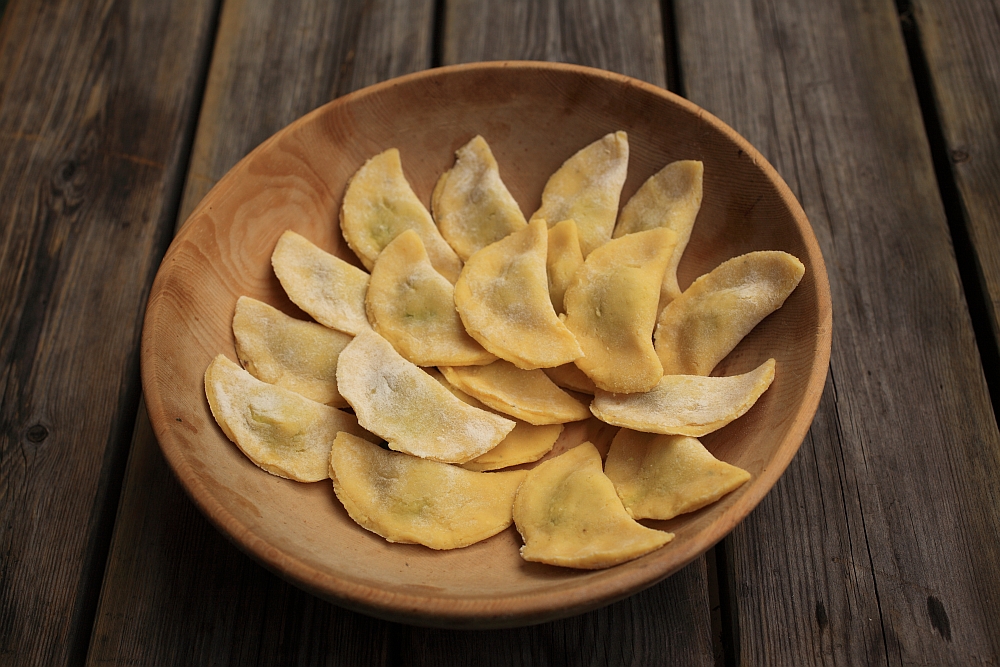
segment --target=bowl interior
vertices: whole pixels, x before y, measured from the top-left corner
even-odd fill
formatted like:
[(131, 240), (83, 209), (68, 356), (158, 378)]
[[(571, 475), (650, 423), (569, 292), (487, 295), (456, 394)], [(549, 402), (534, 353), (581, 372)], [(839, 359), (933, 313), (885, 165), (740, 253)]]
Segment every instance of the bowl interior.
[[(780, 178), (752, 147), (714, 117), (665, 91), (613, 74), (576, 67), (534, 63), (505, 63), (445, 68), (393, 80), (334, 101), (286, 127), (240, 162), (208, 195), (184, 225), (167, 254), (152, 289), (143, 336), (143, 385), (151, 421), (168, 461), (194, 500), (220, 529), (261, 562), (305, 588), (347, 606), (385, 617), (431, 625), (474, 626), (517, 625), (578, 613), (633, 593), (671, 574), (720, 539), (759, 502), (793, 457), (814, 415), (826, 373), (830, 338), (829, 290), (822, 259), (805, 215)], [(581, 147), (616, 129), (629, 133), (630, 163), (622, 203), (651, 175), (674, 159), (699, 159), (705, 164), (704, 201), (678, 276), (682, 287), (728, 258), (754, 250), (779, 249), (797, 256), (807, 267), (803, 281), (781, 309), (762, 322), (718, 368), (716, 374), (745, 372), (772, 356), (778, 361), (774, 384), (745, 416), (702, 440), (717, 457), (751, 471), (751, 481), (713, 506), (668, 522), (643, 522), (676, 533), (672, 544), (635, 561), (602, 571), (576, 571), (525, 562), (517, 555), (521, 541), (513, 527), (484, 542), (456, 551), (436, 552), (420, 546), (392, 544), (352, 523), (328, 483), (300, 484), (263, 473), (230, 442), (213, 420), (204, 395), (203, 374), (211, 359), (220, 352), (236, 359), (231, 323), (237, 297), (247, 294), (304, 318), (286, 298), (270, 267), (270, 255), (281, 232), (291, 228), (325, 249), (358, 264), (339, 233), (338, 209), (348, 179), (369, 157), (389, 147), (398, 147), (409, 182), (425, 204), (439, 175), (452, 165), (455, 150), (479, 133), (490, 143), (504, 180), (528, 217), (538, 206), (547, 177)], [(587, 438), (606, 443), (616, 430), (593, 420), (567, 428), (560, 449)]]

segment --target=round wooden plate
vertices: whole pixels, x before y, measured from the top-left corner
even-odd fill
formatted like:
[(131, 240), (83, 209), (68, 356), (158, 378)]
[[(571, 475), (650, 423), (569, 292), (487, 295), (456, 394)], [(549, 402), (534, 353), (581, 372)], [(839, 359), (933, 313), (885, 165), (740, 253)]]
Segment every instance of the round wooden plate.
[[(194, 501), (224, 534), (263, 564), (303, 588), (346, 607), (392, 620), (444, 627), (495, 627), (525, 625), (581, 613), (637, 592), (675, 572), (725, 536), (768, 492), (795, 454), (813, 419), (827, 374), (831, 336), (831, 304), (826, 271), (814, 234), (798, 202), (768, 162), (733, 130), (697, 106), (662, 89), (620, 75), (576, 66), (525, 62), (500, 62), (440, 68), (392, 80), (335, 100), (289, 125), (258, 147), (227, 174), (192, 213), (167, 252), (151, 290), (142, 340), (142, 380), (149, 417), (167, 460)], [(753, 476), (742, 488), (706, 509), (665, 522), (642, 522), (677, 534), (668, 546), (626, 564), (600, 571), (577, 571), (522, 561), (517, 552), (522, 541), (514, 528), (465, 549), (441, 552), (415, 545), (392, 544), (352, 523), (327, 482), (302, 484), (268, 475), (248, 460), (215, 424), (205, 398), (203, 375), (212, 357), (221, 352), (236, 360), (231, 323), (237, 298), (247, 294), (302, 317), (282, 292), (268, 261), (279, 234), (291, 228), (329, 251), (357, 263), (339, 233), (338, 211), (348, 178), (371, 156), (393, 146), (400, 150), (405, 172), (416, 193), (427, 203), (438, 176), (453, 164), (455, 150), (479, 133), (490, 143), (504, 180), (528, 216), (538, 207), (545, 180), (575, 151), (615, 129), (628, 132), (631, 156), (622, 203), (651, 175), (674, 159), (697, 159), (705, 163), (703, 206), (679, 271), (681, 288), (728, 258), (754, 250), (779, 249), (797, 256), (807, 268), (802, 282), (781, 309), (766, 319), (720, 365), (715, 374), (741, 373), (774, 356), (778, 364), (773, 385), (744, 417), (701, 440), (717, 457), (748, 470)], [(606, 446), (615, 429), (590, 421), (569, 428), (557, 447), (561, 451), (589, 437)]]

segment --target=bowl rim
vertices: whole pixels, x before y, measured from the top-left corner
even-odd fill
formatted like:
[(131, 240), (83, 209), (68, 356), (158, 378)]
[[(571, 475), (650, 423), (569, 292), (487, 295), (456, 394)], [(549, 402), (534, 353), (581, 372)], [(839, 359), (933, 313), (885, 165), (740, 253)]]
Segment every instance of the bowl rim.
[[(815, 234), (799, 202), (772, 165), (741, 135), (705, 109), (667, 90), (628, 76), (574, 64), (514, 60), (460, 64), (424, 70), (380, 82), (330, 101), (285, 126), (246, 155), (220, 179), (179, 228), (164, 257), (151, 288), (145, 314), (140, 353), (143, 392), (151, 426), (167, 462), (189, 496), (215, 527), (240, 549), (272, 571), (301, 588), (344, 607), (389, 620), (436, 627), (464, 628), (509, 627), (523, 626), (575, 615), (617, 601), (655, 584), (688, 564), (723, 538), (756, 507), (786, 469), (805, 438), (816, 413), (828, 373), (832, 334), (832, 304), (826, 267)], [(817, 346), (802, 400), (782, 445), (753, 485), (696, 539), (690, 539), (663, 559), (651, 554), (627, 568), (619, 566), (617, 575), (578, 586), (505, 597), (441, 597), (427, 594), (395, 592), (334, 576), (315, 568), (260, 538), (202, 483), (163, 423), (166, 411), (156, 383), (158, 360), (152, 338), (160, 316), (157, 300), (172, 257), (191, 230), (190, 225), (210, 197), (239, 176), (253, 157), (318, 115), (397, 86), (412, 85), (461, 72), (511, 70), (578, 74), (634, 87), (684, 109), (729, 138), (747, 154), (773, 186), (801, 234), (816, 284), (817, 316)]]

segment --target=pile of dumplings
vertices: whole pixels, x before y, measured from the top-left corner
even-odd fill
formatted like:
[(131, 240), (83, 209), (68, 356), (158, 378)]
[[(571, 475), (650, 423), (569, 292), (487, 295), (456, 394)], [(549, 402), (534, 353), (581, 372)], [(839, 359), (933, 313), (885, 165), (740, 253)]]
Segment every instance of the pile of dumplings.
[[(630, 152), (625, 132), (614, 132), (581, 149), (552, 175), (544, 189), (541, 206), (528, 221), (504, 184), (488, 143), (479, 135), (457, 151), (454, 166), (437, 181), (429, 212), (407, 183), (396, 148), (370, 158), (349, 181), (339, 214), (342, 235), (367, 271), (337, 258), (289, 229), (279, 238), (272, 255), (273, 270), (291, 300), (316, 321), (300, 321), (246, 295), (237, 301), (233, 323), (239, 365), (220, 353), (207, 368), (204, 382), (209, 405), (222, 430), (256, 465), (273, 474), (306, 483), (331, 478), (338, 499), (356, 523), (392, 542), (415, 543), (451, 550), (483, 540), (514, 524), (524, 540), (523, 559), (573, 568), (605, 568), (641, 556), (670, 542), (674, 534), (642, 526), (636, 519), (669, 519), (713, 503), (750, 479), (749, 473), (717, 459), (696, 439), (741, 417), (773, 382), (774, 358), (742, 376), (710, 377), (714, 368), (758, 322), (783, 304), (805, 273), (801, 261), (781, 251), (754, 252), (728, 260), (681, 292), (676, 271), (701, 204), (703, 167), (699, 161), (672, 162), (650, 178), (618, 212)], [(595, 418), (619, 428), (605, 457), (589, 441), (534, 465), (551, 451), (567, 423)]]

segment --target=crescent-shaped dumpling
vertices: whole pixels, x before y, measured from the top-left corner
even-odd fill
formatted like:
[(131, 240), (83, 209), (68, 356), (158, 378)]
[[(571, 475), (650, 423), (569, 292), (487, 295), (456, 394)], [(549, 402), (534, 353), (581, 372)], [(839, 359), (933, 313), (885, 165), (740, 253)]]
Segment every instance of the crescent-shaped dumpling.
[[(515, 427), (497, 446), (478, 457), (461, 465), (467, 469), (477, 471), (497, 470), (538, 460), (551, 450), (564, 429), (564, 424), (534, 425), (515, 418)], [(435, 369), (423, 369), (461, 400), (474, 407), (485, 410), (491, 410), (484, 404), (453, 386)]]
[(673, 251), (665, 273), (661, 291), (660, 304), (661, 309), (681, 294), (677, 280), (677, 268), (689, 240), (702, 201), (704, 168), (702, 162), (693, 160), (672, 162), (649, 178), (629, 200), (622, 209), (613, 234), (614, 238), (641, 231), (662, 227), (673, 230), (677, 235), (677, 243)]
[(546, 272), (547, 240), (548, 236), (545, 221), (538, 220), (531, 223), (524, 229), (484, 248), (472, 256), (466, 264), (455, 286), (456, 306), (468, 333), (490, 352), (524, 369), (552, 367), (573, 361), (582, 355), (579, 344), (554, 311), (549, 294)]
[(629, 148), (626, 132), (619, 131), (607, 135), (580, 150), (566, 161), (549, 179), (543, 191), (541, 208), (532, 215), (531, 220), (543, 219), (554, 223), (568, 219), (574, 219), (578, 228), (581, 249), (584, 257), (611, 238), (618, 212), (620, 196), (627, 174)]
[(554, 384), (541, 369), (527, 371), (517, 368), (502, 359), (486, 366), (466, 367), (441, 367), (442, 372), (449, 383), (495, 410), (536, 425), (564, 423), (585, 419), (591, 416), (585, 406)]
[(652, 389), (664, 374), (652, 342), (652, 336), (663, 275), (676, 242), (676, 234), (669, 229), (659, 228), (632, 234), (610, 241), (590, 254), (565, 293), (566, 325), (575, 336), (585, 354), (574, 363), (601, 389), (619, 393), (643, 392)]
[(366, 529), (392, 542), (421, 544), (437, 550), (460, 548), (481, 541), (507, 528), (512, 522), (513, 499), (526, 471), (482, 473), (386, 450), (346, 433), (338, 433), (329, 453), (329, 472), (337, 496), (353, 520)]
[(303, 482), (315, 482), (328, 477), (329, 446), (340, 430), (362, 437), (373, 437), (359, 426), (353, 416), (329, 406), (313, 401), (286, 389), (259, 381), (233, 361), (220, 354), (209, 365), (205, 374), (205, 391), (212, 414), (224, 432), (250, 460), (266, 471), (278, 476)]
[(790, 254), (779, 251), (759, 251), (732, 258), (696, 280), (682, 295), (670, 303), (660, 314), (654, 337), (655, 347), (666, 375), (709, 375), (717, 364), (766, 316), (780, 307), (799, 283), (805, 270), (801, 262)]
[(467, 334), (455, 307), (454, 286), (431, 265), (419, 235), (412, 229), (403, 232), (383, 249), (373, 267), (366, 298), (366, 309), (373, 328), (391, 343), (403, 357), (420, 366), (487, 364), (497, 359)]
[(370, 329), (358, 335), (341, 353), (338, 363), (337, 376), (340, 392), (355, 410), (359, 423), (372, 432), (386, 439), (390, 448), (417, 456), (447, 463), (464, 463), (495, 447), (514, 428), (514, 422), (489, 412), (474, 408), (462, 402), (421, 369), (398, 354), (389, 342)]
[(636, 519), (668, 520), (678, 515), (694, 511), (713, 503), (743, 485), (752, 476), (747, 471), (716, 459), (696, 438), (688, 436), (649, 434), (622, 428), (613, 440), (605, 464), (605, 473), (612, 482), (629, 515)]
[(550, 296), (554, 308), (557, 313), (564, 313), (564, 295), (576, 272), (585, 262), (580, 248), (578, 232), (575, 222), (571, 219), (559, 222), (548, 230), (548, 245), (546, 266)]
[(364, 302), (369, 279), (368, 273), (319, 248), (297, 233), (287, 230), (280, 237), (271, 258), (272, 266), (278, 279), (291, 301), (323, 325), (353, 335), (370, 328), (365, 311)]
[(528, 473), (516, 495), (513, 508), (513, 520), (524, 541), (520, 555), (526, 560), (573, 568), (590, 569), (606, 568), (636, 558), (659, 548), (673, 539), (673, 534), (644, 527), (633, 520), (622, 505), (611, 482), (603, 472), (600, 454), (591, 443), (587, 442), (538, 465)]
[(482, 248), (526, 226), (526, 220), (517, 203), (500, 178), (498, 165), (486, 141), (479, 135), (457, 150), (455, 166), (440, 177), (432, 196), (432, 212), (442, 235), (464, 262)]
[(723, 377), (713, 377), (682, 375), (665, 375), (653, 390), (644, 393), (616, 394), (598, 390), (591, 405), (593, 414), (606, 423), (648, 433), (675, 434), (699, 437), (719, 429), (741, 416), (755, 404), (757, 400), (770, 385), (774, 377), (775, 361), (770, 359), (757, 368), (742, 375)]
[(341, 397), (337, 388), (336, 370), (339, 353), (354, 337), (313, 322), (306, 322), (289, 316), (267, 304), (246, 296), (241, 296), (237, 302), (233, 322), (237, 356), (246, 370), (259, 380), (291, 390), (315, 401), (337, 407), (347, 407), (347, 402)]
[(393, 147), (369, 159), (354, 175), (348, 183), (340, 213), (341, 230), (346, 241), (367, 269), (371, 271), (378, 253), (405, 229), (413, 229), (420, 235), (433, 266), (452, 283), (456, 280), (462, 266), (461, 261), (439, 232), (426, 208), (416, 195), (403, 174), (399, 151)]

